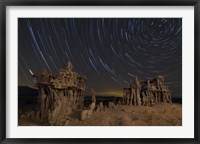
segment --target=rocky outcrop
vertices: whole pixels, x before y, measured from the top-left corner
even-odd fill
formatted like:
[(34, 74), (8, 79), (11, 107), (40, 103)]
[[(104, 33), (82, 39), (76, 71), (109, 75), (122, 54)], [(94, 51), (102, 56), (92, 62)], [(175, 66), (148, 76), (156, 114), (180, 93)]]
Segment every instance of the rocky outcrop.
[(164, 77), (160, 75), (150, 80), (138, 80), (137, 76), (135, 76), (134, 83), (133, 85), (131, 81), (130, 81), (129, 85), (125, 88), (123, 88), (123, 104), (128, 105), (133, 105), (142, 106), (140, 105), (147, 106), (152, 106), (156, 103), (164, 102), (165, 103), (172, 103), (171, 95), (171, 91), (172, 92), (164, 82)]
[(38, 108), (34, 115), (31, 117), (36, 119), (35, 120), (52, 125), (59, 125), (60, 123), (64, 123), (65, 118), (72, 113), (73, 109), (79, 109), (81, 110), (83, 106), (83, 99), (85, 88), (85, 77), (81, 76), (77, 73), (72, 71), (73, 67), (71, 63), (72, 62), (68, 62), (67, 67), (65, 70), (61, 69), (58, 74), (54, 75), (50, 74), (46, 70), (38, 73), (37, 75), (33, 75), (34, 78), (36, 82), (36, 87), (37, 85), (39, 93), (38, 100)]

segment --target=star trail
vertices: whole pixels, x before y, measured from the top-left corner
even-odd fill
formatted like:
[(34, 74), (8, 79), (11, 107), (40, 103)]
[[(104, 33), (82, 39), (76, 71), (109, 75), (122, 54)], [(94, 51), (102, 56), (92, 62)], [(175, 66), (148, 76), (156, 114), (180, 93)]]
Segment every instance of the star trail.
[(46, 69), (52, 73), (57, 73), (60, 68), (66, 68), (67, 61), (71, 61), (74, 67), (74, 70), (80, 74), (86, 76), (86, 85), (88, 89), (93, 88), (98, 94), (105, 95), (122, 95), (122, 88), (126, 86), (130, 80), (133, 80), (133, 76), (137, 75), (139, 79), (151, 78), (160, 75), (164, 75), (166, 83), (173, 92), (173, 96), (181, 97), (182, 93), (182, 18), (18, 18), (18, 84), (25, 86), (33, 86), (34, 84), (31, 75), (42, 69)]

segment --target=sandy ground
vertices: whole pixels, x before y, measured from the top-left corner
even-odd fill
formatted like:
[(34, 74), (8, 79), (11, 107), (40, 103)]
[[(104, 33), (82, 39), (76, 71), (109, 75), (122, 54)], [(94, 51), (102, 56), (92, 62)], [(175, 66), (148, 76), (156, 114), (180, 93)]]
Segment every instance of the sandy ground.
[[(94, 111), (91, 117), (91, 118), (86, 119), (84, 120), (80, 120), (80, 117), (81, 111), (75, 111), (68, 117), (64, 119), (61, 125), (76, 126), (181, 126), (182, 124), (182, 106), (181, 104), (177, 104), (159, 103), (161, 104), (157, 104), (152, 107), (140, 106), (116, 106), (112, 108), (104, 108), (100, 111)], [(22, 113), (19, 113), (19, 126), (40, 126), (43, 124), (36, 122), (32, 121), (25, 118)]]

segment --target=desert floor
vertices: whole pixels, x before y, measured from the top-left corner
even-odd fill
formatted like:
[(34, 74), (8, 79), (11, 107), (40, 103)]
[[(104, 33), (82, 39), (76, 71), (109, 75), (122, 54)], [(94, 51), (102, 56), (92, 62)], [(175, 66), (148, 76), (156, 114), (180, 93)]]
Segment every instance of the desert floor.
[[(112, 108), (104, 108), (100, 111), (94, 111), (90, 118), (83, 120), (80, 119), (81, 112), (79, 111), (75, 111), (70, 115), (66, 118), (62, 119), (61, 126), (65, 125), (72, 126), (181, 126), (182, 124), (182, 104), (178, 104), (160, 103), (155, 105), (151, 107), (143, 106), (116, 106)], [(41, 125), (43, 124), (26, 119), (20, 111), (19, 116), (19, 126), (36, 126)]]

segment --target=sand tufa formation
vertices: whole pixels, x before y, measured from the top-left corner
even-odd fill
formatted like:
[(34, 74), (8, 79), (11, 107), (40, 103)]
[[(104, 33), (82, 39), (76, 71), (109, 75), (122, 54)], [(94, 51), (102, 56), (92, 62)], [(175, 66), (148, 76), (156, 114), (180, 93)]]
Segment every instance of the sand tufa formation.
[(129, 84), (126, 88), (123, 88), (123, 104), (128, 105), (135, 105), (142, 106), (140, 105), (147, 106), (151, 106), (155, 104), (156, 103), (162, 103), (160, 102), (167, 103), (172, 103), (171, 94), (171, 89), (170, 91), (168, 87), (164, 82), (164, 77), (160, 75), (150, 80), (138, 80), (137, 76), (135, 76), (134, 83), (132, 84), (131, 80)]
[(78, 109), (82, 109), (83, 105), (83, 98), (85, 90), (85, 77), (80, 75), (77, 73), (72, 71), (73, 67), (71, 63), (72, 62), (68, 62), (66, 69), (60, 69), (59, 73), (56, 75), (52, 75), (45, 70), (35, 75), (33, 75), (34, 78), (39, 91), (38, 102), (38, 108), (34, 115), (31, 117), (34, 118), (38, 121), (52, 125), (56, 125), (61, 122), (59, 121), (68, 115), (74, 110)]

